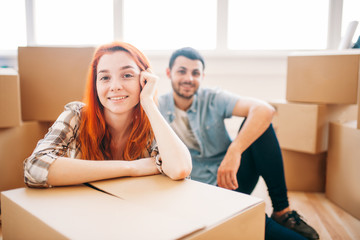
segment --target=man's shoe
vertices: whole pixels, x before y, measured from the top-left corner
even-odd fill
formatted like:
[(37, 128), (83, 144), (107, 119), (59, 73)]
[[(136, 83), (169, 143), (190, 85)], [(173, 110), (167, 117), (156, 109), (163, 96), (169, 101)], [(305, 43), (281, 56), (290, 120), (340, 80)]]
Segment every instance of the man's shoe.
[(273, 212), (271, 218), (281, 225), (294, 231), (311, 240), (315, 240), (319, 239), (319, 236), (317, 232), (303, 220), (301, 216), (295, 211), (289, 211), (284, 214), (280, 216), (276, 216)]

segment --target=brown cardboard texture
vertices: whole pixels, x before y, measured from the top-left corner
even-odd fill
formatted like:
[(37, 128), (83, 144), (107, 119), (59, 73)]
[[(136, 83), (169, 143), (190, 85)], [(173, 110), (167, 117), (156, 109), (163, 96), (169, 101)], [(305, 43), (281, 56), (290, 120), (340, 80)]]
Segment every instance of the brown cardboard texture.
[(360, 129), (360, 102), (358, 105), (358, 114), (357, 125), (357, 129)]
[(4, 239), (100, 239), (176, 239), (180, 236), (188, 234), (203, 228), (188, 217), (187, 221), (173, 217), (165, 212), (153, 211), (151, 206), (143, 207), (121, 199), (95, 190), (85, 186), (75, 186), (73, 187), (62, 187), (50, 189), (36, 189), (22, 188), (9, 191), (2, 193), (2, 206), (3, 210), (2, 223), (3, 233)]
[(63, 110), (65, 105), (72, 101), (81, 101), (82, 99), (89, 67), (93, 54), (95, 48), (89, 47), (78, 48), (72, 47), (19, 47), (18, 52), (19, 71), (21, 91), (22, 115), (22, 120), (55, 121)]
[(320, 192), (324, 192), (325, 190), (326, 156), (326, 152), (317, 154), (311, 154), (293, 151), (282, 149), (282, 151), (284, 166), (285, 176), (287, 188), (290, 191)]
[[(260, 203), (259, 199), (253, 199), (245, 195), (235, 192), (211, 186), (207, 184), (194, 181), (179, 181), (181, 182), (170, 181), (164, 176), (158, 175), (151, 178), (130, 178), (125, 181), (118, 179), (108, 181), (91, 183), (92, 185), (102, 190), (143, 206), (152, 205), (154, 210), (167, 212), (173, 216), (184, 219), (191, 215), (191, 218), (199, 222), (203, 223), (206, 228), (195, 235), (193, 239), (219, 239), (219, 237), (230, 239), (252, 239), (254, 231), (264, 228), (263, 221), (257, 222), (255, 218), (261, 218), (263, 212), (259, 208), (251, 210), (250, 216), (244, 219), (238, 215), (256, 206)], [(250, 225), (241, 227), (244, 220), (249, 221)], [(261, 232), (255, 238), (263, 238), (265, 233)], [(138, 190), (138, 186), (147, 186), (140, 191)], [(233, 226), (234, 224), (239, 227), (234, 228), (226, 226)], [(211, 229), (211, 234), (205, 233)], [(181, 208), (173, 206), (182, 206), (187, 206)], [(232, 224), (227, 221), (234, 221)]]
[(360, 78), (359, 80), (358, 95), (358, 105), (357, 103), (358, 108), (357, 113), (358, 111), (357, 125), (357, 129), (360, 129)]
[(0, 191), (2, 191), (15, 188), (24, 187), (23, 166), (23, 162), (26, 158), (30, 156), (34, 149), (38, 141), (43, 138), (46, 133), (48, 129), (48, 124), (44, 123), (34, 122), (23, 122), (20, 126), (11, 128), (6, 128), (0, 129)]
[(338, 104), (357, 104), (357, 94), (359, 74), (359, 65), (360, 51), (356, 54), (332, 55), (319, 54), (319, 55), (313, 52), (308, 54), (294, 55), (288, 57), (287, 76), (287, 83), (286, 98), (288, 101), (317, 103)]
[(21, 122), (20, 92), (19, 79), (18, 73), (14, 69), (6, 68), (0, 68), (0, 117), (1, 115), (0, 122), (0, 128), (8, 127), (12, 127), (19, 126)]
[(360, 166), (360, 150), (359, 146), (360, 140), (360, 130), (356, 128), (356, 121), (344, 123), (336, 122), (330, 124), (330, 129), (329, 148), (327, 160), (326, 195), (327, 197), (352, 215), (360, 220), (360, 176), (359, 172)]
[[(189, 180), (175, 181), (161, 175), (135, 178), (123, 178), (92, 183), (94, 188), (82, 186), (66, 187), (59, 187), (51, 189), (30, 189), (24, 188), (2, 192), (3, 220), (3, 230), (4, 238), (29, 239), (136, 239), (264, 239), (265, 216), (264, 202), (258, 198)], [(95, 190), (98, 186), (102, 191)]]
[(342, 119), (347, 120), (352, 120), (356, 119), (356, 115), (357, 109), (356, 105), (330, 105), (320, 104), (302, 103), (288, 102), (284, 100), (277, 100), (270, 102), (276, 109), (276, 113), (273, 119), (273, 125), (275, 129), (281, 148), (289, 150), (302, 152), (306, 153), (315, 154), (327, 151), (328, 147), (328, 130), (330, 121)]

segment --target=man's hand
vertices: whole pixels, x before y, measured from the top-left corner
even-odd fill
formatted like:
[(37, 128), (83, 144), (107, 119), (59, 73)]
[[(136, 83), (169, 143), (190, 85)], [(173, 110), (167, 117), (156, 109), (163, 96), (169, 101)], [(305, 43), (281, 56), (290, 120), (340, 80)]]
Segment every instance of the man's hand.
[(230, 145), (226, 154), (218, 169), (217, 178), (217, 183), (219, 187), (222, 187), (227, 189), (234, 190), (238, 188), (238, 184), (236, 175), (238, 170), (240, 166), (241, 158), (241, 152), (238, 150), (233, 147), (235, 146)]

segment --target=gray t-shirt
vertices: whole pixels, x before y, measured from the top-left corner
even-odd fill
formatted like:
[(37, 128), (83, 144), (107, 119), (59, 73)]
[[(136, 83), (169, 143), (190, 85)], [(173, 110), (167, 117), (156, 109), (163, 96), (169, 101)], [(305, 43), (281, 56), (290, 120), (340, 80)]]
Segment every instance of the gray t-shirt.
[(200, 151), (200, 147), (198, 142), (197, 141), (189, 123), (189, 120), (186, 112), (176, 107), (175, 108), (175, 118), (173, 122), (172, 121), (170, 125), (175, 132), (188, 148), (193, 149)]

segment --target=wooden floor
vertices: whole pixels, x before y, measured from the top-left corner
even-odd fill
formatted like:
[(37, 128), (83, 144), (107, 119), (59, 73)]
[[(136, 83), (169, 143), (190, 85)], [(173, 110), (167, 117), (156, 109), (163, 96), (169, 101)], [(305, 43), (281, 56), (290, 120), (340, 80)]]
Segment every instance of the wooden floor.
[[(290, 207), (295, 210), (305, 218), (308, 223), (318, 231), (321, 240), (335, 239), (334, 240), (340, 239), (343, 240), (360, 240), (360, 221), (350, 215), (327, 199), (323, 193), (289, 192)], [(271, 203), (270, 199), (267, 193), (264, 181), (261, 179), (258, 184), (252, 195), (265, 199), (266, 205), (266, 213), (270, 216), (272, 212)], [(1, 224), (0, 227), (0, 240), (2, 240), (2, 235)]]
[[(320, 236), (321, 240), (339, 239), (344, 240), (360, 240), (360, 220), (356, 219), (326, 198), (324, 193), (289, 192), (288, 195), (291, 208), (303, 216), (307, 223), (316, 229)], [(263, 180), (261, 179), (258, 184), (252, 195), (265, 199), (266, 205), (266, 212), (270, 217), (272, 212), (271, 202), (266, 190), (266, 186)]]

